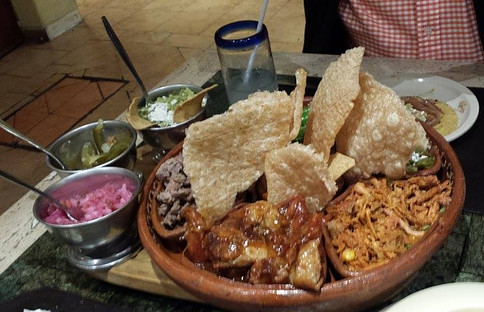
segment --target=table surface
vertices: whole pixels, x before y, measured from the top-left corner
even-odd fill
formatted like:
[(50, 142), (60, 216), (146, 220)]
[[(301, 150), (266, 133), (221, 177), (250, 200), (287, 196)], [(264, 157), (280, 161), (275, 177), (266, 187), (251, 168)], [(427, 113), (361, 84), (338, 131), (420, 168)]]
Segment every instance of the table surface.
[[(66, 257), (66, 249), (47, 233), (45, 227), (34, 219), (30, 210), (37, 195), (29, 192), (0, 216), (0, 306), (2, 301), (9, 300), (25, 292), (44, 287), (51, 287), (130, 310), (154, 311), (164, 309), (209, 311), (218, 309), (206, 305), (138, 291), (104, 282), (68, 264)], [(484, 282), (484, 216), (479, 214), (463, 213), (456, 226), (443, 247), (436, 254), (422, 269), (413, 282), (395, 298), (396, 300), (418, 290), (431, 286), (450, 282), (471, 281)], [(404, 75), (410, 77), (435, 75), (449, 78), (469, 87), (484, 88), (484, 64), (474, 64), (467, 62), (454, 62), (382, 58), (367, 57), (363, 59), (362, 70), (370, 73), (378, 80), (388, 77)], [(188, 61), (160, 82), (157, 86), (175, 83), (189, 83), (201, 86), (220, 69), (216, 51), (207, 50)], [(335, 60), (338, 56), (330, 55), (316, 55), (297, 53), (274, 53), (274, 59), (278, 74), (293, 75), (296, 69), (302, 67), (307, 70), (308, 76), (321, 77), (329, 63)], [(51, 173), (36, 186), (44, 189), (59, 179), (55, 173)], [(136, 165), (148, 174), (153, 165), (145, 159)], [(117, 119), (124, 120), (122, 115)]]

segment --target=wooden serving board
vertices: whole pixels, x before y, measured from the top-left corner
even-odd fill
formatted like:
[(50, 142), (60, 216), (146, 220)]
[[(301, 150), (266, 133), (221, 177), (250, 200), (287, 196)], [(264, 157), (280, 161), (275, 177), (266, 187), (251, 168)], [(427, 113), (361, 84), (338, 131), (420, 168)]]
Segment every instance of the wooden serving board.
[[(89, 271), (88, 274), (103, 281), (120, 286), (179, 299), (201, 302), (201, 301), (180, 287), (152, 262), (150, 257), (146, 250), (142, 249), (137, 255), (130, 259), (107, 270)], [(143, 143), (138, 149), (138, 155), (135, 169), (143, 173), (144, 177), (149, 178), (156, 166), (151, 157), (151, 148)]]
[(138, 290), (180, 299), (200, 302), (200, 300), (184, 290), (174, 282), (152, 262), (147, 252), (143, 248), (136, 256), (106, 271), (93, 271), (88, 273), (98, 279), (109, 283)]

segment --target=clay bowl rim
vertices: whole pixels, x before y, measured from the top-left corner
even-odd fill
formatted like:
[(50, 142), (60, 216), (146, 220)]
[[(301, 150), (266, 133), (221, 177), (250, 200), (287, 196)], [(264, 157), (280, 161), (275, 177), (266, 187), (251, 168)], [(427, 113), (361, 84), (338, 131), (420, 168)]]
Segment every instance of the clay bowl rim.
[[(446, 161), (450, 163), (454, 181), (451, 203), (438, 220), (436, 228), (428, 235), (427, 239), (421, 241), (402, 256), (382, 265), (376, 270), (372, 270), (355, 277), (344, 278), (330, 283), (323, 284), (320, 292), (312, 292), (299, 289), (287, 284), (277, 285), (254, 285), (223, 278), (195, 266), (189, 267), (177, 260), (169, 250), (160, 242), (155, 239), (147, 221), (146, 203), (144, 199), (138, 212), (138, 225), (141, 242), (154, 263), (182, 288), (207, 302), (220, 307), (241, 309), (286, 307), (313, 308), (330, 301), (335, 304), (341, 304), (341, 299), (358, 293), (360, 300), (349, 302), (356, 308), (362, 302), (374, 300), (381, 300), (381, 295), (388, 299), (397, 293), (396, 289), (401, 290), (409, 280), (417, 274), (419, 269), (428, 261), (443, 244), (455, 225), (463, 207), (465, 196), (465, 180), (463, 171), (459, 161), (454, 151), (448, 142), (436, 130), (424, 126), (430, 138), (443, 154)], [(371, 285), (380, 285), (377, 293)], [(145, 185), (145, 192), (150, 186), (149, 179)], [(368, 307), (379, 302), (367, 303)], [(167, 156), (173, 155), (173, 149)]]

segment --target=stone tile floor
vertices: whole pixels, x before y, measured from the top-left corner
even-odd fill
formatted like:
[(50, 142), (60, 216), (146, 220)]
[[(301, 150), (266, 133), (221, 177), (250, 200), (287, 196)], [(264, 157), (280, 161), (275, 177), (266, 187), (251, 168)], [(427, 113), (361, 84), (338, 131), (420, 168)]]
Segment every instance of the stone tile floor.
[[(107, 119), (114, 118), (127, 108), (132, 98), (141, 94), (133, 78), (111, 44), (102, 24), (101, 17), (106, 16), (123, 43), (139, 73), (148, 88), (154, 85), (191, 56), (205, 49), (214, 49), (213, 34), (217, 28), (229, 22), (242, 19), (258, 19), (262, 0), (77, 0), (83, 22), (71, 30), (46, 43), (26, 42), (0, 60), (0, 118), (5, 119), (22, 108), (26, 109), (42, 95), (67, 75), (73, 78), (104, 78), (129, 81), (86, 116), (77, 114), (74, 118), (77, 126), (102, 118)], [(265, 19), (269, 32), (273, 51), (298, 52), (302, 51), (304, 22), (303, 2), (299, 0), (270, 0)], [(0, 168), (32, 184), (36, 184), (50, 172), (44, 162), (43, 154), (20, 145), (14, 146), (0, 143)], [(0, 215), (27, 191), (0, 179)], [(46, 142), (45, 130), (25, 127), (34, 115), (28, 114), (21, 129), (39, 141)], [(76, 96), (83, 97), (89, 102), (93, 94), (87, 86), (82, 94), (57, 91), (55, 97), (72, 99)], [(58, 132), (49, 133), (49, 137), (63, 134), (61, 126)], [(52, 99), (52, 105), (59, 105), (56, 101)], [(0, 139), (6, 135), (0, 132)]]
[[(107, 80), (103, 79), (77, 78), (66, 76), (60, 80), (50, 88), (43, 93), (39, 95), (32, 101), (4, 119), (7, 123), (39, 144), (43, 146), (48, 146), (63, 133), (68, 131), (82, 119), (93, 111), (107, 100), (128, 82), (121, 80)], [(0, 144), (15, 147), (31, 147), (29, 144), (17, 138), (5, 131), (0, 131)]]

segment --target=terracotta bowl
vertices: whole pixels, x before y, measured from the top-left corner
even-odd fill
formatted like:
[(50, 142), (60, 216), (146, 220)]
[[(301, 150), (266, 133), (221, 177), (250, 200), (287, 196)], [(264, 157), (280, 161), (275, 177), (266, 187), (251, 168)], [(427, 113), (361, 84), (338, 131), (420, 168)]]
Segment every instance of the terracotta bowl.
[[(426, 127), (428, 135), (441, 154), (442, 168), (438, 174), (453, 181), (452, 200), (446, 211), (442, 213), (432, 230), (410, 250), (389, 262), (374, 269), (356, 276), (340, 277), (332, 271), (328, 272), (329, 280), (324, 284), (320, 292), (313, 292), (297, 289), (290, 285), (254, 285), (231, 280), (201, 269), (189, 261), (183, 260), (182, 251), (170, 249), (170, 243), (154, 230), (153, 223), (145, 198), (138, 213), (138, 225), (142, 243), (154, 263), (181, 287), (206, 303), (229, 310), (242, 311), (354, 311), (366, 309), (382, 303), (400, 292), (417, 274), (419, 270), (443, 244), (455, 225), (463, 207), (465, 195), (465, 181), (462, 169), (455, 153), (447, 141), (433, 129)], [(145, 194), (150, 188), (151, 176), (145, 185)]]

